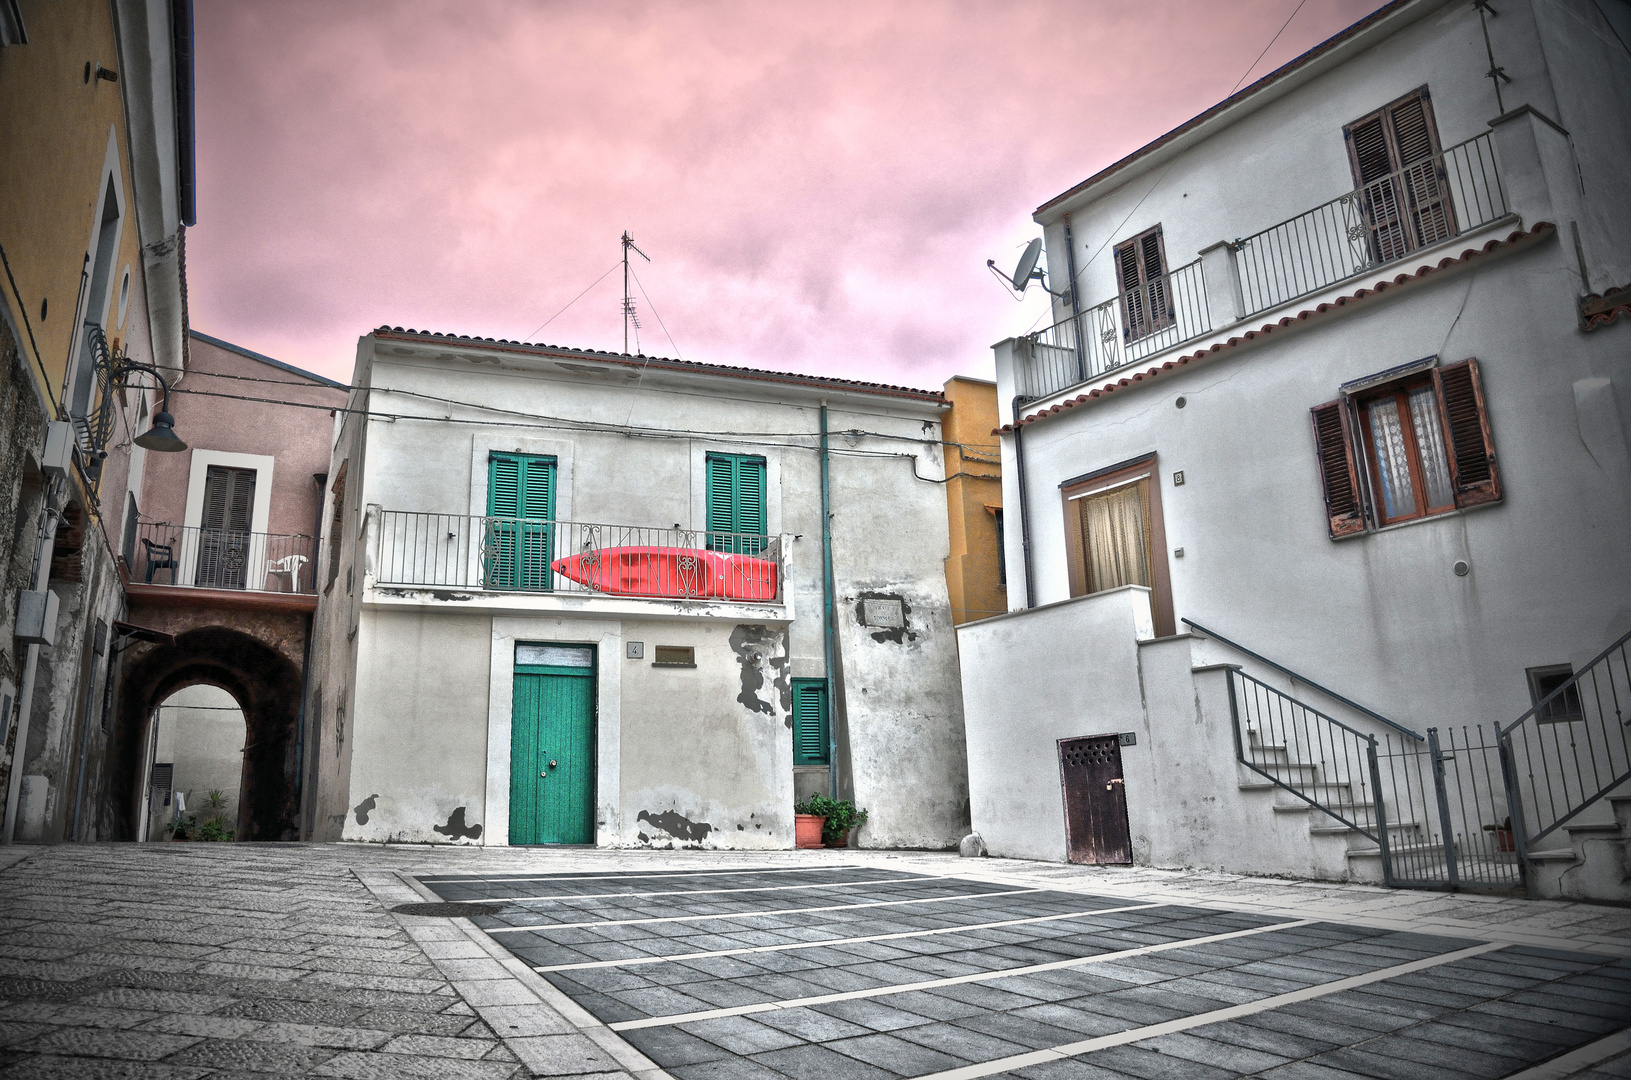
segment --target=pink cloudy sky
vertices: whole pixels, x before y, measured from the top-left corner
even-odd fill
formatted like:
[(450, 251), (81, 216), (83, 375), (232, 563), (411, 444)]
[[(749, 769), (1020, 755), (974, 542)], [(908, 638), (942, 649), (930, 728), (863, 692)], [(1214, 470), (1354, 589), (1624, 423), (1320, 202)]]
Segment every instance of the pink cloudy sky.
[[(191, 321), (197, 329), (331, 376), (350, 377), (357, 336), (380, 324), (621, 350), (621, 273), (612, 273), (541, 331), (536, 329), (617, 262), (625, 228), (654, 261), (640, 264), (643, 352), (932, 387), (955, 373), (990, 377), (990, 343), (1030, 328), (1046, 306), (1035, 291), (1021, 304), (1005, 296), (983, 265), (988, 257), (1009, 268), (1032, 235), (1035, 206), (1225, 96), (1296, 7), (1297, 0), (1080, 0), (1057, 3), (848, 2), (546, 3), (535, 0), (200, 3), (197, 7), (199, 223), (188, 239)], [(1308, 0), (1251, 75), (1257, 77), (1376, 8), (1381, 0)]]

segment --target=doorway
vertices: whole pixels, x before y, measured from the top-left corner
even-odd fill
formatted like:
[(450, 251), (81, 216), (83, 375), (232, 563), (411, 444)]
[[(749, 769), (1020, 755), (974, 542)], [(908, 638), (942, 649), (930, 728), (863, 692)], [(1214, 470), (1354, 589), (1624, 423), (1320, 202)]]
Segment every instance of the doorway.
[(156, 710), (151, 732), (144, 840), (157, 841), (176, 839), (199, 840), (229, 840), (237, 837), (247, 725), (243, 711), (229, 692), (213, 685), (197, 684), (172, 693)]
[(592, 646), (516, 645), (511, 728), (509, 843), (513, 845), (542, 844), (591, 844), (594, 839), (595, 753), (595, 652)]
[(1119, 738), (1116, 733), (1058, 741), (1067, 833), (1068, 859), (1074, 863), (1101, 865), (1131, 864), (1132, 856)]

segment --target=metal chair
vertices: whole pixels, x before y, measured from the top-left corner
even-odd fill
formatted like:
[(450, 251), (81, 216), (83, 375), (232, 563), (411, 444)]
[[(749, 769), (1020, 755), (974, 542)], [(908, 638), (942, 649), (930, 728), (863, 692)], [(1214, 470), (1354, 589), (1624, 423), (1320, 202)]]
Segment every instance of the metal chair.
[(156, 544), (143, 537), (140, 542), (145, 546), (145, 583), (151, 583), (156, 569), (170, 569), (173, 585), (175, 582), (176, 562), (174, 558), (173, 546)]

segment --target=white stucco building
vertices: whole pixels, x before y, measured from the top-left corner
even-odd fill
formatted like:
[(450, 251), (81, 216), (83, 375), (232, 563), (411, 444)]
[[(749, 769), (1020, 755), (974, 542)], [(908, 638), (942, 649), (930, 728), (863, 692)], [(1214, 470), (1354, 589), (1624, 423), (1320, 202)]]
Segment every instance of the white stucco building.
[[(835, 789), (871, 812), (855, 841), (868, 846), (952, 847), (967, 830), (967, 794), (959, 684), (943, 563), (948, 551), (938, 392), (703, 364), (383, 328), (361, 339), (349, 409), (337, 419), (306, 711), (320, 726), (313, 753), (316, 836), (359, 840), (790, 848), (795, 798)], [(830, 545), (831, 586), (824, 589), (824, 546)], [(824, 497), (830, 504), (830, 538), (822, 530)]]
[(960, 627), (973, 823), (995, 855), (1190, 866), (1425, 885), (1527, 886), (1539, 894), (1626, 898), (1627, 774), (1625, 635), (1631, 628), (1631, 307), (1631, 200), (1629, 29), (1590, 2), (1513, 0), (1495, 13), (1447, 0), (1399, 0), (1040, 207), (1057, 326), (995, 346), (1001, 404), (1010, 614)]

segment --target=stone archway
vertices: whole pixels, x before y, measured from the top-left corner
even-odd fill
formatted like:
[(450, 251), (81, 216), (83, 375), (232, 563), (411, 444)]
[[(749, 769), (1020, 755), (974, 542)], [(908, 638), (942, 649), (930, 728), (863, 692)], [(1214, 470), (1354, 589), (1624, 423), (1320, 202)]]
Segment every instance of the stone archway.
[(153, 708), (179, 689), (204, 682), (221, 688), (236, 698), (245, 715), (246, 741), (237, 836), (246, 840), (289, 840), (298, 838), (298, 793), (296, 785), (296, 736), (300, 711), (301, 679), (299, 667), (277, 650), (247, 634), (223, 626), (208, 626), (177, 633), (174, 644), (135, 646), (125, 661), (112, 752), (111, 816), (115, 838), (134, 840), (146, 781), (139, 773)]

